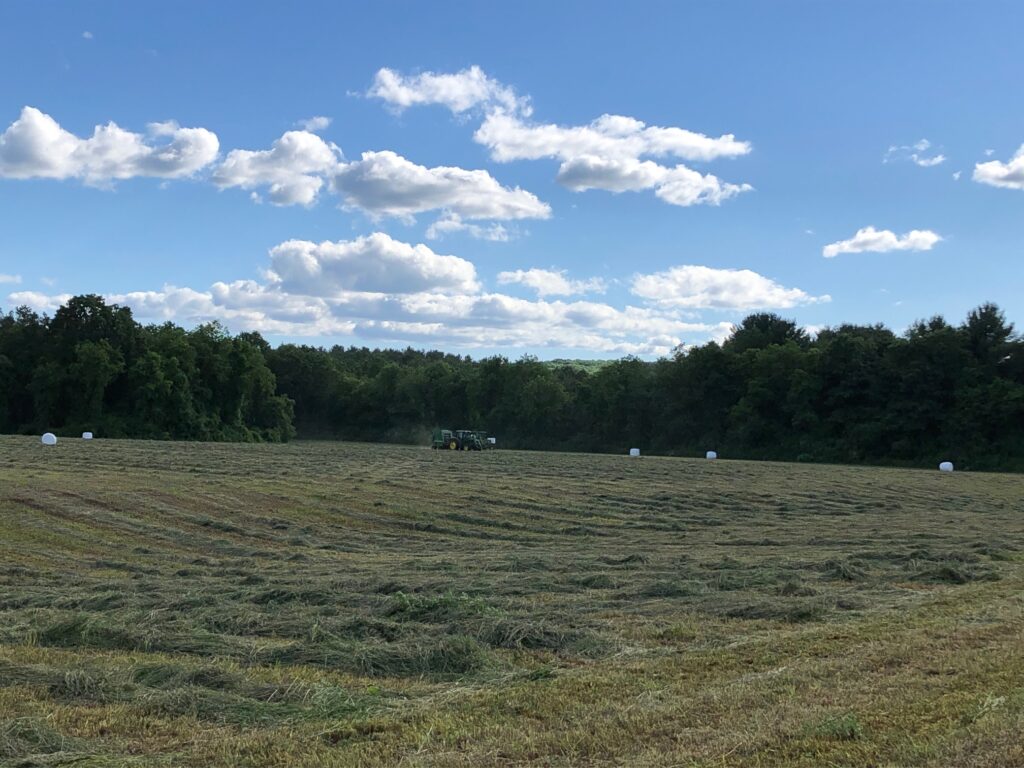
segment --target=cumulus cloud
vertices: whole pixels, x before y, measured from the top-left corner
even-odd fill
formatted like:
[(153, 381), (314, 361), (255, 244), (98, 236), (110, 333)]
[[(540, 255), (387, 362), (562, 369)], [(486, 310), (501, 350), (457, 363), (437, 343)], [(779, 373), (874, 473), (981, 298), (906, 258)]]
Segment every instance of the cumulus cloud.
[(466, 222), (457, 214), (448, 212), (430, 225), (425, 234), (428, 239), (442, 239), (445, 235), (458, 232), (463, 232), (474, 238), (498, 242), (506, 242), (512, 238), (512, 234), (506, 227), (499, 223), (483, 226)]
[(788, 288), (754, 271), (743, 269), (717, 269), (704, 266), (684, 265), (656, 273), (635, 275), (632, 281), (632, 293), (660, 306), (691, 309), (718, 309), (749, 310), (767, 308), (790, 308), (798, 305), (830, 301), (829, 295), (815, 297), (797, 288)]
[(570, 280), (565, 270), (550, 270), (535, 268), (527, 270), (503, 271), (498, 274), (498, 283), (503, 285), (512, 284), (520, 284), (532, 289), (542, 298), (549, 296), (568, 296), (596, 292), (601, 293), (606, 290), (606, 283), (601, 278), (592, 278), (585, 280)]
[(489, 148), (494, 159), (500, 162), (522, 159), (556, 158), (564, 161), (587, 156), (613, 158), (637, 158), (641, 156), (674, 156), (685, 160), (708, 161), (724, 157), (736, 157), (748, 154), (752, 149), (748, 142), (738, 140), (730, 133), (715, 138), (676, 127), (647, 126), (641, 121), (630, 117), (605, 114), (587, 125), (566, 127), (553, 124), (537, 124), (527, 122), (517, 115), (499, 111), (489, 114), (473, 137), (477, 142)]
[(271, 334), (315, 335), (329, 333), (351, 333), (355, 324), (331, 319), (329, 307), (309, 297), (290, 297), (265, 288), (249, 281), (237, 281), (230, 284), (216, 283), (207, 292), (167, 284), (158, 291), (138, 291), (106, 295), (107, 301), (131, 307), (138, 319), (145, 322), (174, 322), (188, 326), (215, 321), (224, 322), (237, 332), (250, 330)]
[(6, 274), (0, 273), (0, 284), (19, 284), (23, 281), (20, 275)]
[(568, 126), (530, 122), (528, 102), (511, 88), (487, 76), (477, 65), (453, 74), (424, 73), (410, 78), (385, 68), (379, 71), (367, 95), (380, 98), (398, 110), (418, 104), (445, 104), (457, 115), (479, 106), (486, 115), (473, 140), (489, 148), (493, 159), (502, 162), (551, 158), (561, 162), (556, 180), (573, 191), (596, 189), (618, 192), (654, 189), (660, 199), (674, 205), (717, 204), (753, 187), (749, 185), (724, 182), (712, 174), (701, 174), (680, 163), (664, 165), (651, 158), (666, 158), (702, 162), (745, 155), (751, 151), (751, 145), (729, 133), (714, 137), (677, 127), (649, 126), (634, 117), (606, 114), (586, 125)]
[(457, 115), (477, 107), (489, 108), (499, 107), (511, 112), (529, 112), (528, 100), (517, 96), (515, 90), (486, 75), (480, 67), (475, 65), (455, 73), (436, 73), (428, 71), (414, 76), (405, 76), (387, 68), (379, 69), (366, 96), (381, 99), (398, 112), (411, 106), (436, 104), (445, 106)]
[(883, 163), (895, 161), (909, 161), (921, 167), (931, 167), (941, 164), (947, 159), (943, 154), (939, 153), (930, 156), (926, 154), (933, 146), (928, 139), (923, 139), (911, 145), (891, 145), (883, 158)]
[[(172, 321), (188, 326), (215, 320), (223, 321), (234, 331), (253, 330), (268, 334), (298, 337), (351, 336), (380, 343), (454, 347), (470, 350), (485, 348), (548, 348), (585, 350), (612, 355), (635, 354), (649, 356), (669, 355), (679, 344), (728, 335), (730, 324), (692, 322), (661, 310), (628, 306), (620, 309), (604, 304), (582, 301), (571, 302), (522, 299), (498, 293), (452, 294), (421, 293), (409, 294), (346, 292), (329, 298), (287, 293), (280, 285), (239, 281), (216, 284), (204, 291), (170, 285), (156, 291), (139, 291), (107, 295), (107, 300), (131, 307), (139, 319), (146, 322)], [(11, 296), (41, 311), (52, 311), (71, 297), (29, 293)]]
[(269, 199), (273, 204), (283, 206), (299, 204), (308, 206), (313, 204), (324, 183), (324, 179), (341, 161), (341, 150), (309, 131), (288, 131), (275, 141), (269, 150), (232, 150), (221, 165), (216, 168), (212, 178), (214, 183), (221, 188), (239, 187), (248, 191), (266, 187)]
[(298, 126), (308, 132), (315, 133), (326, 129), (332, 122), (331, 118), (323, 116), (316, 116), (298, 122)]
[(52, 117), (35, 108), (26, 105), (18, 118), (0, 136), (0, 177), (19, 179), (39, 178), (60, 179), (76, 178), (96, 187), (118, 180), (139, 177), (178, 178), (191, 176), (215, 161), (219, 148), (218, 136), (204, 128), (183, 128), (173, 121), (151, 123), (145, 135), (124, 130), (113, 122), (96, 126), (91, 137), (83, 139), (62, 128)]
[[(563, 271), (534, 269), (503, 273), (498, 283), (527, 285), (540, 294), (534, 300), (487, 290), (478, 279), (473, 264), (459, 257), (436, 254), (426, 246), (399, 242), (380, 232), (350, 241), (316, 243), (297, 240), (282, 243), (270, 250), (270, 267), (263, 279), (216, 282), (206, 290), (170, 285), (157, 290), (110, 294), (107, 300), (131, 307), (142, 322), (172, 321), (188, 326), (219, 319), (235, 331), (252, 330), (289, 337), (352, 337), (376, 343), (405, 344), (467, 349), (576, 349), (612, 355), (666, 356), (681, 344), (723, 338), (730, 332), (731, 322), (703, 322), (693, 318), (693, 308), (745, 309), (757, 306), (786, 306), (825, 299), (782, 287), (752, 272), (689, 267), (634, 278), (634, 292), (646, 306), (616, 306), (598, 301), (549, 299), (604, 289), (601, 280), (572, 280)], [(52, 312), (70, 296), (25, 292), (10, 294), (10, 302)], [(712, 273), (712, 278), (700, 276), (699, 269)], [(732, 290), (721, 285), (731, 281)]]
[(287, 292), (315, 296), (331, 296), (346, 292), (363, 292), (400, 294), (430, 291), (460, 293), (470, 293), (479, 290), (474, 264), (454, 256), (436, 254), (426, 245), (409, 245), (380, 232), (348, 241), (314, 243), (309, 241), (291, 240), (274, 247), (270, 252), (272, 280)]
[(657, 197), (670, 204), (685, 207), (703, 203), (716, 205), (742, 192), (750, 191), (754, 188), (749, 184), (735, 184), (723, 182), (711, 174), (701, 174), (682, 165), (671, 168), (663, 180), (656, 185), (655, 193)]
[(666, 202), (683, 207), (704, 203), (716, 205), (727, 199), (752, 188), (748, 183), (739, 185), (723, 182), (713, 175), (700, 173), (680, 164), (671, 168), (649, 161), (641, 161), (629, 158), (601, 158), (593, 156), (584, 156), (563, 162), (556, 178), (562, 185), (574, 191), (582, 191), (590, 189), (602, 189), (614, 192), (633, 191), (655, 188), (655, 194)]
[[(1008, 189), (1024, 190), (1024, 146), (1023, 144), (1009, 162), (992, 161), (976, 164), (972, 178), (977, 182)], [(990, 151), (985, 152), (990, 155)]]
[(931, 230), (912, 230), (900, 236), (889, 230), (876, 230), (872, 225), (858, 230), (852, 238), (835, 242), (827, 245), (823, 249), (823, 257), (832, 258), (843, 253), (910, 251), (927, 251), (944, 238)]
[(653, 189), (660, 199), (674, 205), (719, 204), (726, 199), (753, 188), (748, 184), (728, 183), (711, 174), (702, 174), (681, 163), (671, 166), (643, 158), (677, 157), (684, 160), (703, 161), (744, 155), (751, 151), (750, 143), (738, 140), (731, 134), (711, 137), (680, 128), (649, 126), (631, 117), (606, 114), (587, 125), (568, 127), (551, 124), (528, 123), (520, 116), (496, 110), (488, 115), (474, 136), (476, 141), (489, 148), (494, 159), (501, 162), (523, 159), (553, 158), (561, 161), (557, 176), (559, 183), (575, 191), (597, 189), (618, 192)]
[(40, 312), (53, 312), (72, 298), (72, 294), (58, 294), (54, 295), (31, 291), (21, 291), (8, 294), (8, 299), (10, 306), (27, 306)]
[(418, 165), (391, 151), (363, 152), (360, 160), (339, 166), (332, 180), (333, 187), (343, 198), (346, 205), (360, 209), (373, 216), (392, 216), (406, 218), (421, 212), (442, 209), (465, 219), (546, 219), (551, 215), (550, 207), (531, 193), (518, 187), (512, 188), (504, 187), (485, 170), (467, 170), (456, 167), (426, 167)]
[[(308, 130), (286, 132), (267, 150), (233, 150), (215, 170), (211, 180), (221, 188), (237, 187), (248, 190), (254, 202), (262, 202), (263, 197), (258, 190), (264, 190), (270, 202), (276, 205), (313, 205), (325, 187), (341, 197), (344, 207), (363, 211), (372, 218), (395, 217), (410, 222), (417, 213), (439, 210), (443, 216), (429, 229), (428, 236), (435, 239), (452, 232), (463, 231), (475, 237), (500, 241), (509, 239), (508, 231), (498, 223), (487, 226), (468, 223), (464, 220), (489, 220), (545, 219), (551, 215), (551, 208), (527, 190), (503, 186), (485, 170), (468, 170), (457, 167), (427, 167), (419, 165), (391, 151), (364, 152), (359, 160), (346, 162), (340, 148)], [(327, 118), (314, 118), (306, 122), (311, 129)]]

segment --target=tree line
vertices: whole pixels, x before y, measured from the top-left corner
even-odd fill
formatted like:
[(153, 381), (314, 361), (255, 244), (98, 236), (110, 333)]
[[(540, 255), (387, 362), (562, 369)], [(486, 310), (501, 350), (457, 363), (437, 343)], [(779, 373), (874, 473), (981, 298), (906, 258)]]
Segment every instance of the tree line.
[(901, 336), (882, 326), (843, 325), (823, 330), (812, 338), (794, 322), (769, 313), (750, 314), (722, 343), (711, 342), (651, 363), (629, 357), (599, 366), (541, 362), (531, 356), (512, 361), (500, 356), (478, 359), (441, 352), (284, 344), (273, 348), (257, 333), (230, 334), (214, 322), (187, 331), (170, 323), (144, 326), (134, 321), (129, 308), (106, 304), (99, 296), (78, 296), (47, 318), (23, 307), (0, 317), (0, 432), (93, 431), (99, 436), (175, 439), (285, 441), (291, 437), (425, 443), (433, 426), (487, 430), (505, 447), (613, 452), (639, 446), (646, 452), (696, 456), (715, 449), (723, 457), (929, 466), (945, 458), (975, 469), (1024, 469), (1024, 343), (995, 304), (981, 305), (956, 327), (939, 317), (915, 323)]

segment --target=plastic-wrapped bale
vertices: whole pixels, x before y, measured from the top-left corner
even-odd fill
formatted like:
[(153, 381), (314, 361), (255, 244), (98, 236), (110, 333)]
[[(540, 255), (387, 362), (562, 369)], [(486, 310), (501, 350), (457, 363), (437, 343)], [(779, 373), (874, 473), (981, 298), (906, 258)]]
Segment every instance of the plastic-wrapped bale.
[(944, 461), (939, 464), (939, 470), (943, 472), (954, 472), (954, 466), (952, 462)]
[(707, 451), (706, 454), (706, 459), (717, 459), (718, 457), (717, 452), (715, 451)]
[(631, 448), (629, 452), (629, 456), (632, 457), (640, 457), (640, 449), (638, 448)]
[(92, 440), (93, 438), (93, 433), (88, 431), (82, 433), (82, 439), (85, 440)]
[(57, 437), (53, 433), (47, 432), (42, 435), (41, 441), (43, 445), (52, 446), (57, 444)]

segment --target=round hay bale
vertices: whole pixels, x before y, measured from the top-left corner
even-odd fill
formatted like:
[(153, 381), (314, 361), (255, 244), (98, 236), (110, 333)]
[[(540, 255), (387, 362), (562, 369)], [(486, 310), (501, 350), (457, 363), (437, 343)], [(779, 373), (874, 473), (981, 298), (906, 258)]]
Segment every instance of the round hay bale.
[(41, 441), (43, 445), (52, 446), (57, 444), (57, 437), (53, 433), (47, 432), (42, 435)]
[(954, 472), (954, 466), (952, 462), (944, 461), (939, 464), (939, 470), (943, 472)]
[(85, 440), (92, 440), (93, 438), (93, 433), (88, 431), (82, 433), (82, 439)]
[(640, 449), (638, 448), (631, 448), (629, 452), (629, 456), (632, 457), (640, 457)]
[(717, 459), (718, 457), (717, 452), (715, 451), (707, 451), (706, 454), (706, 459)]

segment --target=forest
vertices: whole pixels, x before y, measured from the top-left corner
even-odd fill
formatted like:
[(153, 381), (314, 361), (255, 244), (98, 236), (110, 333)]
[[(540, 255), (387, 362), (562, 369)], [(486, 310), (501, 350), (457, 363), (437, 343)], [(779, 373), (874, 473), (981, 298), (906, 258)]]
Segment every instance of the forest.
[(649, 362), (630, 357), (598, 365), (497, 356), (480, 359), (431, 351), (270, 344), (257, 333), (232, 334), (215, 322), (187, 330), (173, 324), (141, 325), (128, 309), (90, 295), (73, 297), (49, 318), (23, 306), (0, 316), (0, 432), (75, 435), (87, 429), (98, 437), (230, 441), (285, 441), (295, 437), (426, 444), (433, 426), (485, 429), (507, 448), (612, 452), (640, 446), (645, 453), (697, 456), (714, 449), (724, 458), (928, 466), (947, 459), (966, 469), (1024, 470), (1024, 343), (998, 307), (987, 303), (970, 312), (959, 326), (938, 317), (916, 322), (902, 335), (881, 326), (839, 325), (810, 336), (794, 322), (770, 313), (751, 314), (724, 341), (679, 350), (671, 357)]

